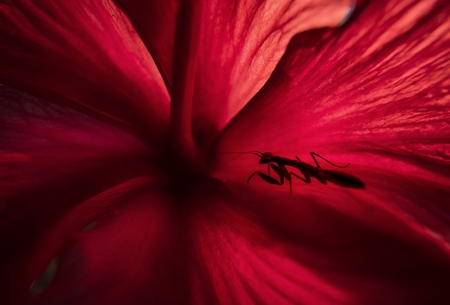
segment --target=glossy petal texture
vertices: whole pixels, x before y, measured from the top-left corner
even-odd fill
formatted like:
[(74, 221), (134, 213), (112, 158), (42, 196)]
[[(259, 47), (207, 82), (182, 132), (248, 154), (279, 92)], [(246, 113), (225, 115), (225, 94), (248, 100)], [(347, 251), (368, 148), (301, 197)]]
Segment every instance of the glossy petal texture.
[(0, 49), (0, 79), (2, 83), (26, 89), (54, 101), (67, 104), (102, 120), (108, 121), (148, 138), (161, 137), (167, 127), (169, 110), (169, 98), (161, 78), (153, 61), (125, 15), (110, 1), (69, 1), (1, 1), (0, 8), (2, 19), (0, 23), (0, 38), (2, 42)]
[[(346, 213), (356, 214), (355, 204), (334, 205), (334, 192), (340, 192), (344, 196), (351, 193), (357, 202), (386, 210), (441, 247), (444, 251), (449, 252), (450, 230), (450, 205), (449, 148), (450, 130), (448, 125), (450, 112), (449, 99), (450, 22), (448, 18), (450, 7), (445, 1), (419, 2), (402, 2), (377, 1), (370, 4), (345, 28), (335, 30), (311, 31), (300, 35), (293, 40), (285, 56), (267, 84), (223, 134), (218, 151), (269, 151), (291, 158), (298, 154), (303, 161), (314, 164), (308, 152), (313, 151), (339, 165), (352, 164), (344, 172), (358, 177), (366, 183), (367, 189), (363, 191), (348, 191), (331, 185), (321, 186), (315, 179), (310, 187), (295, 179), (294, 191), (298, 193), (306, 192)], [(232, 180), (244, 182), (251, 172), (244, 172), (253, 164), (254, 171), (259, 169), (256, 155), (227, 155), (220, 156), (222, 175)], [(334, 169), (329, 164), (319, 161), (326, 169)], [(252, 183), (259, 184), (256, 178)], [(278, 186), (265, 186), (272, 189)]]
[[(92, 204), (87, 208), (98, 212), (77, 212), (79, 217), (74, 216), (67, 221), (63, 221), (69, 213), (75, 213), (74, 206), (101, 192), (138, 176), (142, 173), (152, 173), (148, 161), (154, 153), (136, 139), (116, 128), (65, 107), (32, 97), (1, 85), (0, 90), (0, 197), (0, 231), (2, 243), (0, 254), (0, 284), (2, 292), (8, 291), (6, 298), (10, 295), (24, 298), (32, 282), (44, 268), (58, 249), (65, 241), (68, 234), (81, 229), (95, 218), (96, 213), (101, 213), (108, 208), (108, 204)], [(111, 203), (114, 196), (110, 196)]]
[[(143, 8), (141, 1), (119, 1), (118, 2), (129, 16), (151, 53), (156, 59), (169, 87), (172, 82), (171, 71), (183, 71), (183, 68), (172, 64), (187, 65), (197, 64), (189, 69), (194, 69), (195, 81), (192, 121), (194, 137), (198, 145), (203, 146), (231, 119), (264, 84), (282, 55), (291, 37), (295, 34), (309, 29), (340, 24), (350, 11), (354, 1), (349, 0), (335, 1), (261, 1), (257, 0), (232, 2), (224, 1), (185, 1), (182, 6), (176, 1), (149, 1)], [(201, 31), (186, 40), (186, 19), (191, 23), (196, 23), (194, 31)], [(193, 52), (188, 59), (176, 60), (177, 56), (183, 56), (190, 47), (185, 43), (196, 44), (197, 52)], [(172, 23), (177, 21), (177, 26), (173, 28)], [(169, 38), (174, 37), (180, 41), (173, 41)], [(163, 19), (167, 26), (158, 21)], [(170, 53), (175, 46), (175, 54)], [(172, 76), (178, 78), (179, 73)], [(171, 61), (170, 56), (176, 57)]]

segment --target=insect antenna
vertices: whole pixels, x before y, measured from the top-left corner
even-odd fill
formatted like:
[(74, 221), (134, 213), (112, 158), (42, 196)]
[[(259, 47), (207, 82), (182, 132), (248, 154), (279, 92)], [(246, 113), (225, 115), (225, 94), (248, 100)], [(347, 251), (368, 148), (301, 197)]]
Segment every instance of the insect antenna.
[(251, 151), (247, 152), (218, 152), (215, 154), (251, 154), (255, 155), (259, 157), (262, 157), (263, 155), (263, 153), (259, 151)]

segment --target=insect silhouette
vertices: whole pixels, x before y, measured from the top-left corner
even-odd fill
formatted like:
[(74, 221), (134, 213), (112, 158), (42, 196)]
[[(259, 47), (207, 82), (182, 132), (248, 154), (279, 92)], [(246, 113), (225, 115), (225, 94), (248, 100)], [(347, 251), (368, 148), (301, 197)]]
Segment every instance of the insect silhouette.
[[(311, 184), (311, 178), (315, 178), (324, 185), (328, 182), (344, 187), (351, 188), (364, 188), (365, 184), (357, 177), (339, 171), (322, 169), (317, 160), (316, 157), (318, 157), (335, 167), (341, 168), (345, 168), (349, 166), (349, 163), (344, 166), (339, 166), (335, 164), (314, 152), (309, 152), (316, 166), (301, 161), (297, 155), (295, 160), (277, 156), (270, 152), (251, 151), (253, 152), (245, 152), (248, 154), (252, 154), (260, 157), (259, 164), (267, 164), (267, 168), (268, 174), (258, 171), (253, 172), (247, 179), (247, 184), (256, 174), (263, 180), (268, 183), (282, 186), (285, 179), (290, 183), (290, 192), (292, 195), (292, 176), (294, 176), (307, 184)], [(304, 176), (302, 177), (291, 171), (289, 171), (287, 167), (291, 167), (297, 169)], [(279, 180), (269, 174), (271, 169), (278, 175)]]

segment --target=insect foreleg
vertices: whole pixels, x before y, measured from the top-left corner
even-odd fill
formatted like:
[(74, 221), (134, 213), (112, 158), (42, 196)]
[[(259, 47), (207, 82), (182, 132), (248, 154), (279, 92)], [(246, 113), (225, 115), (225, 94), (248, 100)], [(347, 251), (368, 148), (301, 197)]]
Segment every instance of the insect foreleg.
[(277, 166), (274, 164), (270, 163), (269, 165), (268, 163), (268, 171), (270, 176), (270, 168), (272, 168), (274, 172), (280, 176), (280, 179), (282, 175), (283, 177), (283, 175), (282, 171), (281, 171), (279, 166)]
[(281, 165), (277, 166), (273, 164), (271, 164), (270, 167), (279, 175), (281, 184), (280, 185), (284, 183), (284, 178), (285, 178), (289, 181), (290, 189), (290, 193), (292, 196), (292, 182), (291, 175), (288, 171), (286, 167), (287, 166)]
[(248, 178), (247, 181), (248, 184), (250, 181), (257, 172), (258, 174), (258, 171), (253, 172)]
[[(310, 154), (315, 163), (318, 168), (322, 168), (321, 167), (315, 157), (316, 156), (322, 159), (333, 166), (340, 168), (344, 168), (348, 167), (350, 163), (348, 163), (344, 166), (339, 166), (333, 163), (325, 158), (314, 152), (310, 152)], [(297, 158), (299, 161), (298, 157)]]
[(280, 176), (280, 181), (264, 173), (259, 171), (256, 171), (250, 175), (247, 181), (248, 184), (249, 182), (255, 174), (259, 174), (257, 175), (261, 177), (260, 178), (266, 182), (271, 184), (282, 185), (284, 184), (284, 177), (282, 176)]

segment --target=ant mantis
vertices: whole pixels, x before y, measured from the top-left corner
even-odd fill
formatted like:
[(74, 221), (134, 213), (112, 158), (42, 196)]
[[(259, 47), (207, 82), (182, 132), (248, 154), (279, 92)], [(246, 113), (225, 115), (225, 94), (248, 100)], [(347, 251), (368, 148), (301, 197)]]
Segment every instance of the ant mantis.
[[(357, 177), (334, 170), (323, 170), (316, 159), (317, 156), (333, 166), (340, 168), (345, 168), (349, 166), (349, 162), (346, 166), (339, 166), (335, 164), (314, 152), (310, 152), (310, 154), (316, 165), (316, 166), (311, 165), (300, 160), (298, 156), (296, 156), (296, 160), (286, 158), (272, 154), (274, 153), (268, 152), (253, 151), (244, 153), (248, 154), (252, 154), (260, 157), (259, 164), (267, 164), (268, 174), (258, 171), (253, 172), (247, 179), (247, 184), (257, 174), (261, 179), (268, 183), (283, 186), (285, 178), (290, 183), (290, 193), (292, 196), (292, 176), (294, 176), (306, 183), (311, 184), (311, 177), (316, 179), (323, 184), (327, 184), (329, 182), (348, 188), (364, 188), (365, 184)], [(287, 166), (289, 166), (299, 170), (304, 177), (302, 177), (292, 171), (288, 171)], [(270, 168), (279, 176), (279, 180), (278, 180), (270, 175)]]

